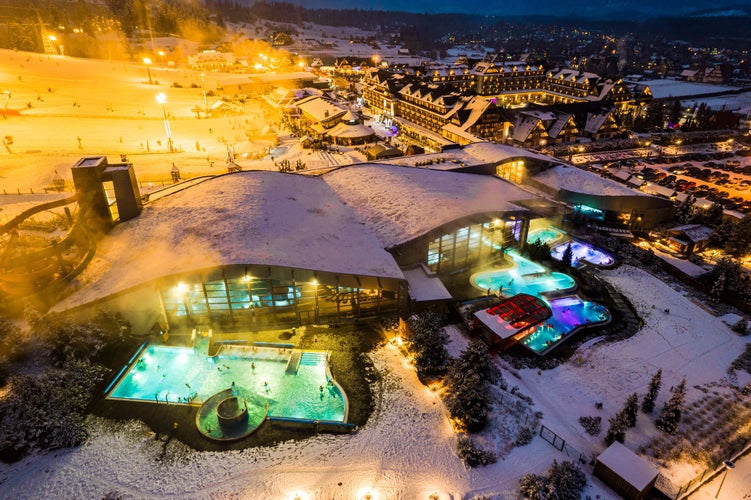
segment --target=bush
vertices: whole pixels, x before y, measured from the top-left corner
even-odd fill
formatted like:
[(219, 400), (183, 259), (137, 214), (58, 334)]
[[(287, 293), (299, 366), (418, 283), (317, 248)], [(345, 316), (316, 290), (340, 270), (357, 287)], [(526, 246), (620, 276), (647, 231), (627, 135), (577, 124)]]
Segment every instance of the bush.
[(69, 361), (62, 368), (52, 369), (39, 376), (22, 375), (9, 379), (12, 389), (6, 398), (0, 400), (0, 426), (3, 430), (0, 440), (0, 459), (14, 462), (33, 449), (50, 450), (77, 445), (84, 441), (87, 436), (84, 425), (84, 418), (92, 399), (94, 388), (105, 379), (108, 370), (99, 365), (92, 365), (87, 362)]
[(583, 416), (579, 418), (579, 421), (582, 426), (587, 434), (594, 436), (600, 435), (601, 430), (601, 424), (602, 418), (599, 416), (594, 417), (588, 416)]
[(530, 443), (534, 438), (536, 434), (533, 428), (527, 427), (522, 427), (514, 443), (514, 447), (519, 447), (524, 446)]
[(490, 451), (481, 449), (475, 445), (471, 438), (465, 435), (463, 435), (458, 437), (457, 447), (457, 451), (460, 458), (470, 467), (476, 467), (482, 465), (488, 465), (497, 462), (497, 455)]
[(520, 494), (525, 498), (531, 500), (575, 500), (580, 498), (582, 491), (586, 485), (586, 475), (572, 462), (567, 461), (558, 463), (555, 459), (546, 476), (541, 476), (534, 474), (526, 474), (520, 481)]
[(732, 325), (731, 329), (735, 332), (741, 335), (746, 335), (747, 333), (748, 326), (748, 322), (746, 318), (740, 318), (736, 323)]
[(90, 323), (73, 323), (66, 320), (61, 316), (49, 314), (40, 318), (33, 319), (32, 327), (40, 334), (44, 343), (48, 347), (51, 360), (56, 367), (61, 367), (70, 360), (85, 361), (98, 361), (106, 351), (111, 351), (121, 346), (130, 332), (130, 324), (117, 314), (99, 311)]

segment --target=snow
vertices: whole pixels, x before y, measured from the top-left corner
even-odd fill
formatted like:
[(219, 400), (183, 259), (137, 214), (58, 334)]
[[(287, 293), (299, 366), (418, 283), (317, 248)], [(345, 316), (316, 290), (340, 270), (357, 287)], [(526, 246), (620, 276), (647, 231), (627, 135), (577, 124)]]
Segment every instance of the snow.
[(528, 198), (529, 194), (508, 182), (492, 177), (381, 164), (363, 164), (339, 169), (323, 175), (324, 179), (347, 205), (352, 207), (378, 235), (385, 248), (391, 248), (424, 235), (440, 226), (472, 215), (525, 210), (512, 202)]
[(146, 206), (139, 217), (120, 224), (103, 240), (93, 260), (79, 278), (82, 289), (56, 306), (63, 309), (125, 290), (158, 278), (219, 266), (256, 264), (331, 272), (335, 273), (403, 279), (403, 275), (392, 257), (352, 210), (341, 203), (334, 192), (318, 177), (270, 172), (238, 172), (209, 179), (159, 199)]
[[(523, 423), (504, 414), (494, 414), (488, 429), (476, 437), (481, 445), (506, 454), (497, 464), (467, 471), (454, 452), (455, 437), (441, 403), (430, 389), (420, 384), (408, 362), (389, 344), (375, 351), (372, 357), (382, 379), (378, 389), (384, 392), (370, 421), (354, 435), (338, 436), (324, 435), (271, 447), (219, 453), (190, 451), (177, 443), (169, 444), (166, 461), (155, 460), (162, 445), (146, 437), (147, 429), (139, 424), (113, 424), (91, 418), (92, 437), (82, 447), (29, 457), (15, 465), (0, 464), (0, 480), (4, 495), (15, 498), (64, 497), (95, 498), (115, 489), (128, 498), (157, 497), (221, 497), (287, 499), (294, 490), (305, 492), (310, 499), (353, 498), (367, 487), (384, 499), (425, 498), (435, 490), (442, 499), (486, 496), (497, 499), (514, 497), (521, 475), (546, 471), (553, 459), (562, 460), (569, 458), (538, 437), (522, 448), (506, 449), (509, 434)], [(603, 272), (604, 277), (631, 300), (646, 325), (633, 337), (619, 342), (601, 342), (580, 348), (571, 361), (549, 371), (516, 370), (497, 359), (509, 385), (516, 385), (535, 402), (532, 410), (544, 413), (543, 423), (586, 456), (595, 456), (603, 450), (602, 435), (594, 438), (585, 434), (577, 422), (578, 416), (600, 414), (606, 422), (631, 392), (644, 393), (652, 374), (661, 367), (665, 389), (687, 376), (688, 402), (695, 398), (692, 386), (723, 380), (730, 363), (749, 340), (733, 334), (721, 321), (647, 272), (625, 265), (615, 270)], [(747, 459), (741, 459), (723, 487), (722, 498), (735, 499), (748, 492)], [(635, 449), (658, 432), (647, 418), (640, 414), (637, 428), (626, 433), (626, 446)], [(455, 357), (467, 346), (467, 339), (457, 326), (446, 327), (452, 341), (447, 348)], [(590, 475), (585, 495), (611, 498), (614, 494)], [(657, 401), (658, 407), (668, 398), (664, 389)], [(605, 402), (602, 410), (594, 409), (595, 402)], [(677, 477), (678, 483), (690, 479), (690, 475)], [(709, 486), (714, 497), (716, 482)], [(677, 473), (661, 469), (663, 475)]]
[(408, 282), (409, 288), (409, 294), (412, 299), (418, 302), (436, 301), (440, 300), (445, 301), (450, 300), (452, 297), (439, 278), (422, 264), (408, 269), (402, 269), (404, 275)]
[(643, 491), (658, 475), (658, 471), (652, 466), (622, 444), (616, 441), (598, 456), (597, 460), (609, 469), (614, 472), (639, 491)]
[(638, 82), (641, 85), (648, 85), (654, 98), (658, 99), (662, 98), (696, 96), (718, 93), (737, 90), (739, 88), (726, 86), (667, 79), (661, 79), (657, 80), (650, 80)]
[(543, 171), (533, 177), (534, 179), (548, 186), (557, 190), (563, 189), (571, 192), (595, 194), (610, 196), (648, 196), (638, 191), (632, 190), (615, 181), (603, 178), (592, 172), (586, 171), (573, 166), (565, 165), (559, 165)]

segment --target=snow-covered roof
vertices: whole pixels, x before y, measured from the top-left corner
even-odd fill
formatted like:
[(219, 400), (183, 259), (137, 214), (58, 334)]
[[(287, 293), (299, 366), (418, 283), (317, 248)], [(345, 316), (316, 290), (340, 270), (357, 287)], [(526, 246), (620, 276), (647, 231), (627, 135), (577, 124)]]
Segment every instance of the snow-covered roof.
[(319, 96), (311, 96), (297, 101), (296, 105), (302, 112), (307, 114), (317, 121), (320, 122), (328, 121), (338, 119), (348, 111), (341, 108)]
[(558, 190), (563, 189), (573, 192), (591, 194), (610, 196), (647, 196), (638, 191), (630, 189), (615, 181), (601, 177), (595, 173), (583, 170), (573, 166), (565, 165), (558, 165), (541, 172), (533, 177), (534, 179), (550, 187)]
[(319, 177), (261, 171), (249, 171), (215, 177), (148, 204), (139, 217), (120, 224), (102, 241), (93, 260), (79, 278), (82, 287), (58, 307), (63, 309), (95, 300), (162, 277), (221, 266), (251, 264), (313, 270), (342, 274), (404, 279), (400, 269), (369, 227), (350, 208), (343, 204), (329, 186)]
[(675, 227), (668, 230), (671, 233), (682, 233), (693, 242), (707, 241), (715, 231), (710, 227), (699, 224), (689, 224)]
[(408, 282), (408, 290), (410, 298), (418, 302), (424, 302), (446, 300), (453, 298), (436, 274), (432, 273), (422, 264), (420, 265), (405, 269), (402, 269), (404, 276)]
[(649, 80), (640, 83), (649, 87), (654, 98), (682, 97), (687, 96), (696, 96), (710, 94), (714, 94), (728, 91), (737, 90), (737, 88), (728, 86), (708, 84), (666, 79), (661, 79), (657, 80)]
[(373, 136), (376, 133), (369, 127), (362, 124), (349, 124), (342, 121), (332, 128), (326, 131), (327, 134), (333, 137), (348, 138), (360, 138)]
[(323, 178), (346, 204), (355, 210), (377, 234), (385, 248), (391, 248), (419, 237), (444, 224), (477, 214), (484, 214), (526, 211), (512, 201), (530, 198), (529, 194), (509, 182), (488, 176), (373, 163), (341, 168), (325, 174)]
[(616, 441), (597, 457), (597, 460), (624, 480), (629, 484), (639, 491), (644, 491), (647, 486), (657, 477), (658, 471), (648, 462), (637, 455), (622, 444)]
[(496, 144), (489, 142), (479, 142), (464, 146), (463, 151), (468, 154), (487, 163), (501, 162), (515, 158), (521, 157), (541, 161), (547, 163), (556, 163), (560, 162), (556, 158), (539, 153), (532, 152), (526, 149), (500, 144)]

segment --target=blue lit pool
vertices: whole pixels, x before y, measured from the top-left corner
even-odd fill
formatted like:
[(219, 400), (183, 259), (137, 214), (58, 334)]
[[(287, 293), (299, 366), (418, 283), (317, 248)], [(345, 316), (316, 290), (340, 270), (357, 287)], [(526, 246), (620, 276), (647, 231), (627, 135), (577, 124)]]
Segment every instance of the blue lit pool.
[(478, 273), (471, 277), (472, 284), (481, 290), (486, 291), (497, 292), (500, 288), (504, 295), (509, 296), (524, 293), (539, 296), (544, 293), (556, 291), (575, 289), (576, 283), (573, 278), (563, 273), (555, 272), (549, 272), (542, 266), (523, 257), (511, 249), (507, 254), (512, 260), (513, 264), (510, 268)]
[(544, 299), (551, 307), (553, 314), (546, 322), (537, 326), (533, 332), (521, 340), (522, 344), (539, 353), (548, 349), (567, 335), (582, 326), (589, 326), (608, 322), (610, 318), (609, 312), (606, 307), (600, 304), (582, 300), (579, 296), (574, 295), (548, 300)]
[(556, 272), (550, 272), (544, 267), (523, 257), (513, 250), (509, 250), (507, 254), (512, 260), (512, 267), (474, 274), (470, 279), (473, 286), (485, 292), (497, 293), (499, 289), (505, 297), (525, 293), (537, 296), (550, 305), (553, 315), (544, 323), (537, 326), (534, 331), (519, 341), (524, 345), (539, 354), (549, 349), (575, 330), (581, 327), (605, 323), (611, 319), (606, 307), (600, 304), (583, 300), (577, 295), (554, 298), (548, 297), (550, 293), (572, 290), (577, 286), (575, 280), (567, 274)]
[(346, 402), (341, 390), (328, 375), (327, 353), (315, 351), (302, 351), (298, 363), (289, 364), (293, 350), (247, 346), (223, 346), (217, 356), (207, 356), (205, 343), (201, 348), (150, 345), (144, 349), (110, 393), (108, 398), (176, 403), (201, 403), (220, 391), (236, 386), (241, 388), (259, 405), (269, 404), (269, 416), (317, 420), (344, 421), (346, 417)]
[(539, 242), (550, 244), (557, 240), (561, 239), (565, 236), (564, 232), (556, 228), (550, 226), (548, 227), (540, 228), (529, 232), (527, 239), (527, 243), (532, 243), (536, 241), (541, 241)]
[(575, 267), (582, 261), (586, 261), (593, 265), (604, 267), (611, 266), (614, 262), (614, 258), (605, 252), (594, 247), (584, 242), (573, 240), (559, 244), (551, 249), (551, 256), (557, 260), (562, 260), (566, 248), (570, 243), (572, 250), (572, 263)]

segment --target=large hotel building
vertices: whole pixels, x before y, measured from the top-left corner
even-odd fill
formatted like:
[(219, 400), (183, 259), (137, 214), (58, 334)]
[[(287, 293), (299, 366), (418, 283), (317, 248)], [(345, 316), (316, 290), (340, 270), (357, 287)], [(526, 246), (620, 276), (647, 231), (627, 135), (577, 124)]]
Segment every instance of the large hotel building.
[(364, 73), (362, 81), (362, 94), (375, 118), (390, 126), (396, 126), (400, 134), (436, 150), (449, 143), (467, 144), (482, 139), (536, 147), (558, 142), (567, 142), (580, 135), (594, 139), (613, 137), (621, 131), (614, 116), (625, 113), (635, 113), (652, 96), (648, 87), (573, 69), (550, 70), (520, 62), (505, 62), (501, 63), (482, 61), (471, 67), (460, 65), (436, 69), (392, 68), (371, 69)]

